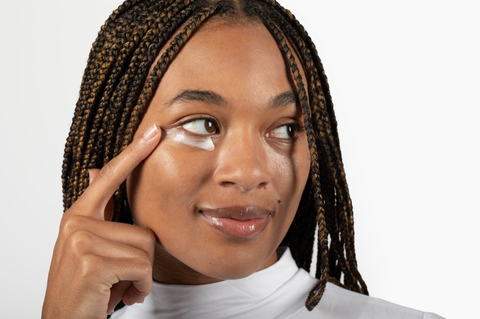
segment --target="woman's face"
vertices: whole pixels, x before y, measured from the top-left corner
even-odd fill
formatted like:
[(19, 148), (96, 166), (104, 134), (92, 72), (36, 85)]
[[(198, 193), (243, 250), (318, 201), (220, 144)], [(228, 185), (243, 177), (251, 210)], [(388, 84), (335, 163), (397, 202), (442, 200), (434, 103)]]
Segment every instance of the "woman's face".
[(277, 44), (264, 26), (257, 23), (242, 25), (222, 25), (211, 21), (199, 30), (184, 47), (168, 68), (141, 122), (139, 133), (155, 123), (162, 128), (162, 140), (156, 149), (127, 179), (128, 196), (136, 224), (152, 229), (158, 238), (154, 268), (154, 278), (158, 281), (168, 283), (197, 284), (244, 277), (275, 262), (277, 258), (275, 251), (286, 233), (294, 217), (309, 173), (310, 159), (306, 135), (303, 129), (302, 113), (296, 100), (297, 91)]

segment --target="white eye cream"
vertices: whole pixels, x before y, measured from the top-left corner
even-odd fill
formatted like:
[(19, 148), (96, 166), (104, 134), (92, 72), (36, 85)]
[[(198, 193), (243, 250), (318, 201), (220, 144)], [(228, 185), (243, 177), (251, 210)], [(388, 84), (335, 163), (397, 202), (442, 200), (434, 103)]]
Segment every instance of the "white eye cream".
[(199, 148), (208, 151), (212, 151), (215, 149), (214, 144), (211, 137), (209, 136), (202, 137), (198, 136), (192, 136), (187, 133), (183, 130), (179, 128), (174, 128), (166, 131), (166, 137), (176, 142), (193, 147)]

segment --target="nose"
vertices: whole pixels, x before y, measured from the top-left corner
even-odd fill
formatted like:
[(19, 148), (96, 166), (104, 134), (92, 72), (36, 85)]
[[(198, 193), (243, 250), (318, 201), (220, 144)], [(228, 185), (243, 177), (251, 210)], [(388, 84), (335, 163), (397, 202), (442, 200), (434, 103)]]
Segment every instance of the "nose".
[(264, 141), (258, 135), (245, 133), (240, 136), (232, 135), (224, 140), (219, 148), (218, 165), (214, 174), (214, 179), (216, 183), (224, 187), (233, 187), (237, 188), (242, 192), (248, 192), (255, 189), (266, 187), (271, 181), (271, 175), (267, 168), (267, 159)]

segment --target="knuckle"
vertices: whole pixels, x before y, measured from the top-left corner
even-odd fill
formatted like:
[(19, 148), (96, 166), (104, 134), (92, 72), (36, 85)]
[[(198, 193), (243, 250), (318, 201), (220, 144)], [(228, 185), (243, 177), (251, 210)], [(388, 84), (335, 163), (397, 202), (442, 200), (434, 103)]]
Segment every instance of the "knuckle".
[(79, 256), (81, 256), (88, 252), (91, 246), (92, 247), (93, 246), (94, 236), (93, 234), (89, 232), (84, 230), (80, 230), (72, 234), (69, 239), (68, 247), (71, 252)]
[(125, 152), (127, 157), (129, 157), (133, 156), (138, 152), (141, 147), (143, 143), (143, 139), (138, 139), (140, 140), (134, 141), (122, 152)]
[(144, 275), (148, 277), (149, 276), (151, 276), (153, 269), (151, 261), (149, 255), (145, 251), (139, 259), (139, 271)]
[(115, 176), (117, 171), (118, 171), (117, 164), (116, 166), (115, 161), (111, 160), (113, 161), (110, 162), (101, 169), (99, 173), (99, 177), (103, 179), (109, 179), (114, 176)]
[(156, 242), (156, 236), (154, 232), (149, 228), (145, 228), (146, 232), (145, 238), (147, 247), (154, 247), (154, 246)]
[(68, 238), (69, 237), (76, 232), (80, 230), (84, 227), (84, 223), (83, 218), (82, 216), (72, 216), (61, 220), (63, 221), (62, 222), (61, 229), (62, 234)]

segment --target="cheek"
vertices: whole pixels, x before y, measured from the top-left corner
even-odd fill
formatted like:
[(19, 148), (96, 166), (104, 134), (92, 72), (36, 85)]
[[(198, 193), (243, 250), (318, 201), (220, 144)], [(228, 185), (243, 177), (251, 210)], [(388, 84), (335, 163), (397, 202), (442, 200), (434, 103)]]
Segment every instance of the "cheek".
[(268, 152), (267, 158), (275, 187), (280, 191), (283, 197), (281, 201), (291, 199), (294, 203), (298, 198), (298, 202), (304, 189), (308, 177), (310, 166), (310, 156), (307, 143), (301, 139), (295, 143), (288, 153), (282, 152)]
[(168, 141), (162, 141), (160, 146), (142, 163), (134, 170), (127, 180), (127, 192), (130, 206), (137, 224), (144, 226), (150, 226), (154, 222), (162, 223), (171, 219), (174, 214), (177, 219), (180, 213), (188, 208), (194, 197), (204, 185), (210, 170), (209, 165), (211, 161), (206, 151), (193, 151), (177, 147)]
[(281, 233), (281, 240), (289, 228), (295, 216), (309, 175), (310, 165), (310, 154), (306, 138), (297, 141), (288, 153), (280, 152), (270, 152), (267, 159), (270, 164), (270, 169), (274, 178), (272, 182), (279, 194), (282, 201), (280, 205), (283, 217), (278, 220), (280, 224), (277, 229), (279, 236)]

